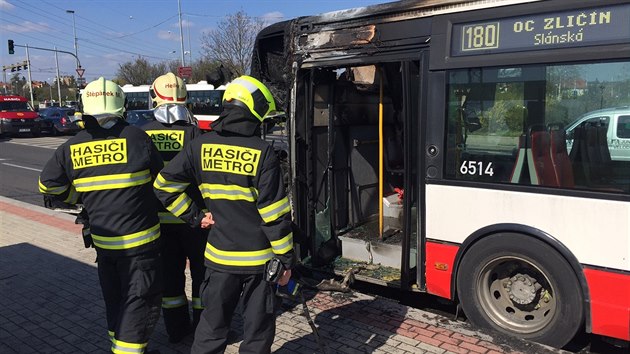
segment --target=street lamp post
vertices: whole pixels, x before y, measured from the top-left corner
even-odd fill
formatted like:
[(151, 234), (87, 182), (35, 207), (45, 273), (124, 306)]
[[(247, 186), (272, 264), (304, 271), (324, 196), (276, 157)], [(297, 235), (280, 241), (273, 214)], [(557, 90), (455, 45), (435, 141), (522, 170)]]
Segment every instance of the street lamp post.
[(78, 47), (76, 30), (75, 13), (75, 11), (73, 10), (66, 10), (66, 13), (72, 14), (73, 24), (74, 45), (75, 55), (77, 59), (77, 68), (80, 68), (80, 65), (78, 59)]
[[(50, 82), (48, 82), (50, 99), (51, 103), (53, 101), (52, 92), (52, 83)], [(51, 81), (51, 78), (46, 79), (49, 81)]]
[(185, 66), (184, 49), (184, 43), (183, 36), (182, 23), (181, 8), (181, 4), (180, 0), (178, 0), (178, 8), (179, 24), (180, 36), (181, 56), (181, 66), (183, 67)]

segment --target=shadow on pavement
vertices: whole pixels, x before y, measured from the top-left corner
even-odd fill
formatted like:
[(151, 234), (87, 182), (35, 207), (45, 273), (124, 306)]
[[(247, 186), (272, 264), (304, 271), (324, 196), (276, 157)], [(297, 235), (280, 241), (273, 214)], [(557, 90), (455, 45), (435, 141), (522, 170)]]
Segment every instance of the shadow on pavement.
[[(98, 280), (96, 265), (89, 265), (26, 243), (21, 243), (0, 248), (0, 353), (108, 353), (111, 345), (107, 333), (105, 314), (105, 307)], [(159, 349), (162, 354), (173, 353), (189, 353), (193, 336), (176, 345), (169, 342), (161, 319), (149, 342), (149, 349)]]

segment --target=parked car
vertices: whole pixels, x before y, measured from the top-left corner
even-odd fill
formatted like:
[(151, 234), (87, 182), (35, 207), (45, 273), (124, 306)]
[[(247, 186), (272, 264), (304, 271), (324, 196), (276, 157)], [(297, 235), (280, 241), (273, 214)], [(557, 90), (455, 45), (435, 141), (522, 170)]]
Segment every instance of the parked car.
[(50, 133), (54, 135), (75, 134), (82, 129), (71, 119), (75, 112), (75, 110), (71, 108), (61, 107), (48, 107), (50, 108), (40, 109), (39, 113), (40, 119), (41, 117), (40, 126), (42, 131)]
[(141, 126), (147, 123), (155, 120), (153, 110), (131, 110), (126, 112), (126, 120), (130, 125)]
[(7, 135), (15, 135), (25, 133), (29, 133), (35, 136), (39, 136), (40, 132), (40, 119), (38, 115), (34, 110), (26, 98), (21, 96), (7, 95), (0, 95), (0, 136)]

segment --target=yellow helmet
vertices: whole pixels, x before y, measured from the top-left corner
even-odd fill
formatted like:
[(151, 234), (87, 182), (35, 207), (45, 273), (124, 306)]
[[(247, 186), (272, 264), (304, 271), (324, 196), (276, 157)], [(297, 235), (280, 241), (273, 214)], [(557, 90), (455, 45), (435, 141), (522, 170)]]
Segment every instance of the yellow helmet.
[(154, 108), (158, 107), (164, 104), (186, 104), (187, 94), (186, 86), (181, 78), (170, 72), (157, 78), (156, 78), (150, 88), (150, 92), (152, 99)]
[(242, 76), (230, 82), (225, 91), (223, 97), (223, 105), (228, 105), (232, 104), (240, 106), (248, 110), (257, 118), (262, 122), (269, 113), (276, 110), (275, 102), (269, 89), (261, 81), (249, 76)]
[(113, 116), (122, 117), (125, 109), (125, 95), (120, 86), (112, 81), (100, 77), (100, 78), (89, 83), (85, 88), (81, 96), (81, 98), (83, 109), (83, 114), (93, 116), (97, 118), (100, 116)]

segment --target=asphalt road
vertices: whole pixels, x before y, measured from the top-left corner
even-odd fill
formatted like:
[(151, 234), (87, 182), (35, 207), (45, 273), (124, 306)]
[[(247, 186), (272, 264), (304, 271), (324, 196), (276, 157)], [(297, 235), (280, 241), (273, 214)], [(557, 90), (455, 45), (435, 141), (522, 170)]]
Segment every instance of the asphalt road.
[(38, 191), (38, 178), (41, 171), (45, 164), (53, 154), (57, 146), (63, 143), (69, 137), (42, 137), (38, 138), (22, 137), (0, 138), (0, 195), (32, 204), (43, 205), (43, 200), (41, 195)]

